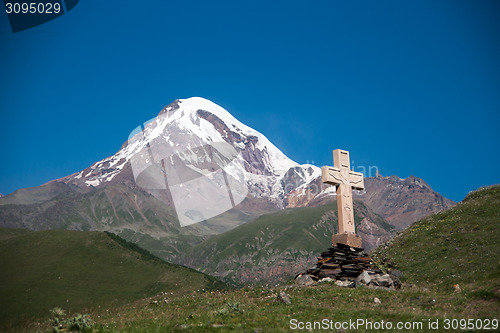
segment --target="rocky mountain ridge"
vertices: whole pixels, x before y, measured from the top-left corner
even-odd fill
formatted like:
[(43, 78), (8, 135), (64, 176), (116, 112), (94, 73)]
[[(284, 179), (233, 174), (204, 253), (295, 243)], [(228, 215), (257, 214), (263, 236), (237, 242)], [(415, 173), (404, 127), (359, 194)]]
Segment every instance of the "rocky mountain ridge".
[[(195, 269), (237, 285), (256, 284), (266, 284), (270, 285), (283, 282), (291, 278), (306, 267), (311, 266), (322, 251), (330, 246), (332, 234), (337, 233), (338, 225), (336, 202), (316, 207), (307, 207), (290, 209), (260, 216), (256, 220), (249, 222), (227, 232), (210, 238), (190, 249), (176, 258), (175, 262)], [(393, 233), (394, 228), (388, 224), (379, 216), (371, 211), (361, 200), (354, 201), (356, 227), (363, 240), (363, 247), (368, 250), (372, 249), (390, 238)]]
[[(84, 170), (37, 187), (18, 190), (0, 199), (0, 226), (40, 230), (47, 229), (102, 230), (110, 231), (138, 244), (166, 260), (174, 260), (178, 255), (214, 235), (220, 234), (253, 220), (259, 216), (287, 208), (316, 207), (335, 201), (335, 188), (321, 183), (319, 167), (307, 164), (300, 165), (287, 157), (262, 134), (240, 122), (222, 107), (202, 98), (191, 98), (175, 101), (163, 109), (157, 117), (135, 129), (117, 153), (93, 164)], [(356, 198), (363, 202), (371, 217), (375, 212), (399, 229), (422, 216), (447, 208), (454, 203), (436, 193), (424, 182), (415, 177), (404, 180), (394, 177), (365, 178), (366, 191), (355, 193)], [(219, 176), (211, 178), (231, 190), (231, 201), (226, 200), (225, 210), (200, 212), (197, 206), (201, 206), (199, 202), (212, 199), (210, 195), (186, 197), (180, 189), (185, 185), (214, 175)], [(381, 219), (367, 219), (358, 226), (366, 244), (377, 244), (387, 236)], [(200, 217), (200, 223), (183, 226), (179, 217), (180, 212)], [(194, 208), (178, 209), (181, 204), (191, 204)]]
[(434, 213), (453, 207), (456, 203), (444, 197), (438, 193), (432, 190), (430, 186), (423, 180), (413, 176), (403, 179), (395, 176), (385, 177), (379, 176), (365, 179), (365, 192), (362, 196), (356, 193), (354, 195), (360, 199), (376, 213), (382, 216), (386, 221), (394, 226), (398, 229), (404, 229), (414, 222)]

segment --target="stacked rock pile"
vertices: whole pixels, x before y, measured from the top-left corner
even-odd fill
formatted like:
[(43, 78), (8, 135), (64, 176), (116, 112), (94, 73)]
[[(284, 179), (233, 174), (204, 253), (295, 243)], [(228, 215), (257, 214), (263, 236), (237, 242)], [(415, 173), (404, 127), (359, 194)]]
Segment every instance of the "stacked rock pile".
[(334, 281), (336, 285), (348, 287), (357, 287), (363, 285), (374, 288), (399, 288), (401, 285), (400, 279), (403, 273), (394, 270), (385, 275), (380, 269), (376, 268), (374, 263), (370, 257), (366, 254), (362, 248), (357, 248), (338, 243), (336, 247), (332, 247), (326, 251), (322, 252), (317, 262), (316, 266), (296, 276), (296, 284), (311, 285), (317, 282)]

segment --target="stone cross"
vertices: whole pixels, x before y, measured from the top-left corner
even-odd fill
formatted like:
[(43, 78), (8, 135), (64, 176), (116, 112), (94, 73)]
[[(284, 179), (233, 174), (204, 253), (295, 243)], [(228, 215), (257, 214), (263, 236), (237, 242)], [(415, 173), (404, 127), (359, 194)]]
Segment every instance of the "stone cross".
[(350, 170), (349, 152), (341, 149), (337, 149), (333, 151), (334, 167), (322, 166), (322, 182), (328, 184), (337, 185), (337, 196), (338, 218), (339, 227), (337, 235), (333, 235), (332, 240), (333, 247), (340, 243), (359, 248), (362, 244), (361, 239), (355, 232), (352, 193), (352, 189), (359, 190), (364, 190), (363, 174)]

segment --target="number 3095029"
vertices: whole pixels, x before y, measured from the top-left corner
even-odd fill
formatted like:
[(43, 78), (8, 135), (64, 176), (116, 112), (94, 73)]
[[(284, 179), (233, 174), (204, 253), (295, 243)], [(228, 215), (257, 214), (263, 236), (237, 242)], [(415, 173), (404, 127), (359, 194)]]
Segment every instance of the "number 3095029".
[(49, 3), (51, 2), (43, 3), (20, 3), (16, 2), (12, 3), (8, 2), (10, 3), (5, 3), (6, 11), (7, 15), (12, 13), (17, 14), (21, 13), (26, 14), (28, 13), (33, 14), (57, 14), (61, 12), (61, 3)]

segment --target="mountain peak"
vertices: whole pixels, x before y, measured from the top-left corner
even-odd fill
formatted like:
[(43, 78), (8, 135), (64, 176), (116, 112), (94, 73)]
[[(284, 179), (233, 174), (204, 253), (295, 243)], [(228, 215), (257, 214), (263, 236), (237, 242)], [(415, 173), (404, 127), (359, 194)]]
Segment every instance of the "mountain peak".
[(207, 147), (226, 143), (235, 149), (234, 163), (226, 172), (231, 175), (242, 175), (252, 194), (257, 197), (266, 197), (280, 206), (284, 203), (280, 180), (290, 168), (301, 166), (287, 157), (262, 134), (256, 130), (242, 123), (222, 107), (205, 98), (192, 97), (185, 99), (177, 99), (162, 109), (158, 116), (137, 127), (131, 134), (128, 140), (116, 154), (95, 163), (90, 167), (76, 174), (65, 177), (63, 181), (85, 188), (102, 186), (111, 182), (122, 182), (133, 184), (136, 177), (144, 171), (152, 162), (156, 163), (166, 158), (176, 158), (193, 171), (202, 174), (214, 171), (208, 169), (208, 157), (197, 156)]
[(168, 105), (160, 112), (158, 116), (175, 111), (181, 109), (186, 112), (190, 113), (195, 112), (198, 110), (202, 110), (209, 111), (217, 115), (221, 115), (223, 117), (229, 116), (233, 118), (231, 114), (226, 110), (213, 102), (207, 99), (200, 97), (191, 97), (184, 99), (177, 99)]
[(163, 115), (169, 116), (168, 115), (176, 114), (179, 109), (184, 116), (192, 114), (200, 110), (207, 111), (222, 118), (229, 120), (236, 120), (229, 112), (220, 106), (213, 102), (207, 99), (200, 97), (192, 97), (184, 99), (177, 99), (162, 109), (162, 111), (158, 114), (158, 118)]
[[(156, 120), (157, 124), (156, 127), (162, 127), (166, 128), (172, 125), (180, 129), (184, 132), (188, 132), (194, 135), (200, 139), (205, 143), (214, 142), (228, 142), (244, 154), (244, 151), (251, 151), (262, 155), (256, 158), (260, 160), (264, 159), (267, 167), (265, 174), (283, 175), (289, 168), (298, 166), (299, 164), (291, 160), (284, 154), (262, 134), (256, 130), (242, 123), (224, 108), (209, 100), (201, 97), (193, 97), (185, 99), (177, 99), (162, 110)], [(247, 160), (248, 166), (254, 162)], [(247, 168), (247, 172), (257, 171)], [(154, 132), (158, 134), (161, 132), (156, 130)], [(161, 130), (165, 133), (165, 128)]]

